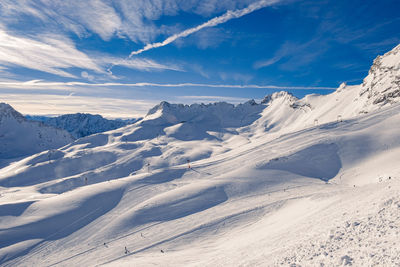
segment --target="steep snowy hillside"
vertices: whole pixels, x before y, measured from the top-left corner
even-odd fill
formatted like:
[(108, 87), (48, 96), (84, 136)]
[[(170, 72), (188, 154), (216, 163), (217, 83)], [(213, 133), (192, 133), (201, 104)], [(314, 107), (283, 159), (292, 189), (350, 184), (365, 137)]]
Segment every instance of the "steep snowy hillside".
[(9, 105), (4, 103), (0, 103), (0, 160), (15, 158), (30, 155), (42, 151), (61, 147), (73, 141), (72, 137), (67, 132), (43, 125), (43, 124), (26, 120), (21, 114), (16, 111)]
[(236, 107), (228, 103), (182, 105), (170, 104), (164, 101), (149, 111), (136, 133), (128, 139), (132, 141), (140, 139), (154, 138), (155, 136), (166, 135), (174, 136), (182, 140), (220, 138), (224, 139), (240, 133), (239, 140), (243, 137), (262, 136), (266, 131), (270, 134), (275, 133), (272, 137), (313, 126), (330, 122), (348, 119), (389, 106), (400, 101), (400, 66), (400, 45), (384, 55), (377, 58), (363, 84), (350, 86), (343, 84), (334, 92), (328, 95), (308, 95), (302, 99), (298, 99), (286, 92), (279, 92), (266, 96), (259, 105), (252, 100)]
[(190, 105), (174, 104), (163, 102), (151, 109), (142, 121), (137, 125), (139, 129), (131, 135), (126, 135), (126, 140), (134, 141), (142, 138), (146, 139), (158, 136), (165, 135), (181, 140), (219, 139), (226, 134), (237, 134), (235, 129), (251, 124), (260, 117), (260, 113), (265, 106), (256, 104), (253, 99), (243, 104), (235, 105), (222, 102), (211, 104), (194, 104)]
[[(398, 76), (389, 72), (396, 70), (398, 60), (388, 60), (399, 53), (398, 47), (375, 62), (382, 62), (380, 71), (373, 67), (363, 85), (351, 86), (341, 85), (334, 93), (325, 96), (311, 95), (299, 100), (284, 91), (266, 97), (259, 105), (253, 101), (236, 106), (225, 103), (202, 105), (179, 105), (163, 102), (155, 107), (139, 122), (112, 131), (87, 136), (59, 149), (46, 151), (27, 157), (0, 170), (0, 264), (6, 266), (95, 266), (243, 266), (338, 266), (345, 265), (368, 266), (400, 266), (400, 246), (398, 236), (400, 221), (400, 109), (399, 98), (392, 94), (386, 97), (389, 101), (374, 101), (384, 94), (396, 91)], [(370, 83), (370, 87), (371, 97), (364, 93)], [(375, 84), (390, 85), (387, 90)], [(370, 79), (372, 73), (382, 73)]]
[(330, 122), (353, 118), (362, 114), (375, 111), (391, 105), (400, 101), (400, 44), (391, 51), (375, 59), (374, 63), (369, 72), (369, 74), (364, 80), (363, 84), (350, 86), (343, 83), (336, 91), (328, 95), (308, 95), (301, 100), (285, 92), (279, 92), (265, 97), (261, 104), (268, 105), (263, 111), (261, 119), (255, 123), (250, 131), (250, 135), (257, 134), (263, 135), (266, 130), (270, 133), (275, 132), (282, 134), (309, 127)]
[(400, 44), (391, 51), (382, 56), (377, 57), (374, 61), (373, 65), (370, 70), (368, 76), (364, 80), (362, 86), (362, 90), (360, 93), (360, 97), (365, 95), (368, 99), (367, 103), (379, 104), (380, 106), (384, 106), (391, 103), (399, 102), (400, 96)]
[(75, 114), (69, 114), (63, 115), (56, 117), (34, 116), (26, 116), (27, 120), (40, 121), (46, 125), (65, 130), (69, 132), (76, 139), (90, 135), (120, 128), (129, 124), (135, 123), (138, 119), (126, 120), (110, 120), (106, 119), (99, 115), (77, 113)]

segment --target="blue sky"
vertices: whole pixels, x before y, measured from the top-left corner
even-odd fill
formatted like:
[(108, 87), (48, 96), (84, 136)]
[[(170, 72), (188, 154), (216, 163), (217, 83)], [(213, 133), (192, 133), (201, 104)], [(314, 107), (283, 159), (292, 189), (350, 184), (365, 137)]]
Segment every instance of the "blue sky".
[(360, 84), (375, 57), (386, 52), (400, 43), (400, 16), (398, 10), (399, 0), (366, 1), (331, 0), (309, 1), (283, 0), (144, 0), (92, 0), (84, 1), (52, 0), (0, 0), (0, 101), (8, 102), (24, 113), (35, 114), (55, 114), (73, 112), (92, 112), (114, 117), (129, 117), (146, 113), (147, 109), (162, 100), (184, 103), (219, 101), (238, 103), (252, 98), (259, 99), (275, 91), (286, 90), (299, 97), (312, 93), (328, 94), (341, 83)]

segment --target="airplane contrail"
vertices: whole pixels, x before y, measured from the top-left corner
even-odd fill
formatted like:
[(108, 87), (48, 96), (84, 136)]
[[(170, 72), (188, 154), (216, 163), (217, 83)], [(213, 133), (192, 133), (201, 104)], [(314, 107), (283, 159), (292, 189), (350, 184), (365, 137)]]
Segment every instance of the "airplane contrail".
[(301, 86), (281, 86), (269, 85), (247, 84), (218, 84), (196, 83), (155, 83), (149, 82), (127, 83), (96, 83), (74, 82), (48, 82), (40, 80), (32, 80), (30, 81), (22, 82), (18, 81), (8, 82), (4, 82), (0, 81), (0, 86), (8, 88), (23, 89), (27, 88), (30, 89), (35, 88), (39, 89), (41, 88), (45, 89), (52, 88), (54, 89), (58, 87), (62, 88), (69, 87), (139, 87), (164, 87), (168, 88), (189, 87), (220, 88), (256, 89), (266, 89), (289, 90), (335, 90), (335, 87)]
[(156, 48), (165, 46), (171, 43), (180, 38), (186, 37), (203, 29), (209, 27), (213, 27), (226, 22), (232, 19), (239, 18), (255, 11), (274, 4), (281, 1), (279, 0), (262, 0), (251, 4), (245, 8), (233, 11), (229, 10), (224, 14), (220, 16), (213, 18), (202, 24), (192, 28), (190, 28), (184, 31), (173, 35), (161, 42), (159, 42), (148, 44), (143, 48), (136, 51), (130, 52), (129, 58), (135, 55), (137, 55), (149, 50)]

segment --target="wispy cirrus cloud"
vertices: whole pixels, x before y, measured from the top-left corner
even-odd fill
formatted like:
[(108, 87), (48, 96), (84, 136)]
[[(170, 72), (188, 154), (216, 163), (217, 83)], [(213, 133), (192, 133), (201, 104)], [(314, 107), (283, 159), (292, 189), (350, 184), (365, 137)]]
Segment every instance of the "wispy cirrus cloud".
[[(25, 15), (31, 23), (31, 26), (35, 26), (37, 31), (46, 31), (50, 30), (54, 32), (72, 32), (81, 37), (91, 34), (96, 34), (104, 40), (108, 40), (113, 37), (127, 37), (135, 42), (142, 42), (147, 43), (152, 41), (158, 36), (162, 34), (168, 34), (172, 28), (167, 25), (157, 25), (153, 22), (164, 15), (172, 16), (177, 15), (181, 11), (207, 17), (228, 10), (232, 10), (245, 7), (261, 1), (259, 0), (227, 0), (218, 1), (212, 0), (190, 0), (186, 1), (176, 0), (136, 0), (133, 2), (130, 0), (92, 0), (88, 1), (74, 0), (54, 0), (50, 1), (46, 0), (0, 0), (0, 12), (2, 15), (2, 22), (7, 25), (17, 25)], [(42, 23), (34, 24), (34, 18)]]
[(195, 27), (187, 29), (181, 32), (172, 35), (167, 38), (163, 41), (154, 43), (147, 44), (144, 48), (131, 52), (130, 57), (137, 55), (149, 50), (165, 46), (177, 40), (178, 39), (186, 37), (195, 33), (203, 29), (217, 26), (230, 20), (242, 17), (255, 11), (261, 9), (279, 2), (279, 0), (262, 0), (251, 4), (245, 8), (232, 11), (230, 10), (220, 16), (215, 17)]
[[(83, 112), (83, 113), (100, 114), (103, 116), (113, 118), (123, 118), (140, 117), (145, 115), (149, 109), (159, 103), (159, 100), (139, 99), (119, 99), (108, 97), (80, 96), (73, 93), (61, 95), (59, 94), (0, 94), (0, 102), (5, 102), (13, 106), (15, 109), (24, 114), (35, 115), (56, 115)], [(249, 100), (247, 98), (220, 96), (203, 96), (179, 96), (169, 101), (187, 104), (196, 103), (211, 103), (224, 101), (235, 104), (243, 103)]]
[(96, 83), (74, 82), (49, 82), (38, 80), (32, 80), (24, 82), (16, 81), (8, 81), (0, 82), (0, 86), (4, 88), (25, 89), (40, 89), (59, 88), (63, 90), (70, 88), (76, 88), (83, 87), (88, 88), (92, 87), (96, 88), (103, 87), (160, 87), (173, 88), (192, 87), (215, 88), (231, 88), (244, 89), (248, 88), (259, 89), (266, 89), (289, 90), (334, 90), (337, 88), (329, 87), (303, 86), (286, 86), (264, 85), (250, 84), (246, 85), (238, 84), (220, 84), (186, 83), (154, 83), (150, 82), (128, 83), (114, 83), (110, 82), (104, 83)]
[(62, 36), (52, 35), (46, 35), (40, 36), (40, 40), (38, 39), (13, 35), (0, 28), (0, 64), (4, 67), (11, 67), (18, 66), (42, 71), (65, 77), (76, 77), (67, 71), (68, 68), (74, 67), (91, 70), (99, 73), (104, 72), (97, 64), (84, 53), (77, 50), (72, 42)]
[(83, 113), (100, 114), (107, 117), (114, 118), (126, 118), (139, 117), (145, 115), (149, 109), (158, 103), (159, 101), (152, 100), (130, 99), (119, 99), (107, 97), (84, 96), (80, 96), (72, 94), (67, 95), (45, 94), (0, 94), (0, 102), (5, 102), (13, 106), (18, 111), (24, 114), (35, 115), (56, 115), (83, 112)]
[(77, 49), (74, 43), (69, 39), (63, 36), (56, 35), (22, 36), (11, 34), (0, 27), (0, 69), (4, 70), (15, 67), (22, 67), (41, 71), (64, 77), (75, 78), (79, 78), (70, 72), (70, 68), (78, 68), (97, 73), (103, 75), (107, 75), (106, 69), (110, 64), (143, 71), (158, 70), (169, 70), (182, 71), (178, 65), (164, 64), (145, 58), (126, 59), (100, 54), (89, 55)]
[(176, 64), (163, 64), (150, 59), (142, 58), (127, 59), (121, 58), (112, 57), (104, 56), (97, 56), (95, 61), (102, 65), (120, 66), (122, 67), (135, 69), (144, 71), (157, 70), (167, 70), (180, 71), (184, 71), (182, 67)]
[[(215, 84), (187, 83), (166, 84), (145, 82), (141, 83), (97, 83), (75, 82), (50, 82), (38, 80), (33, 80), (24, 82), (20, 81), (4, 80), (0, 82), (0, 102), (7, 102), (23, 113), (28, 114), (40, 114), (44, 115), (82, 112), (95, 113), (110, 117), (128, 117), (143, 116), (152, 107), (165, 97), (153, 96), (149, 100), (147, 95), (140, 93), (152, 87), (171, 88), (190, 88), (251, 89), (292, 90), (333, 90), (336, 88), (326, 87), (298, 87), (266, 85)], [(238, 97), (203, 95), (177, 95), (167, 97), (168, 101), (183, 103), (206, 102), (206, 103), (213, 102), (224, 101), (236, 104), (246, 102), (248, 98)], [(129, 88), (132, 90), (125, 90)]]
[(289, 41), (284, 42), (275, 53), (272, 57), (267, 59), (256, 61), (253, 65), (254, 69), (259, 69), (273, 65), (279, 62), (281, 69), (288, 70), (295, 70), (303, 66), (308, 64), (314, 60), (320, 55), (324, 53), (327, 49), (326, 41), (322, 40), (320, 36), (316, 36), (316, 37), (304, 43), (300, 43)]
[(254, 63), (253, 66), (255, 69), (259, 69), (261, 68), (270, 66), (276, 63), (282, 59), (285, 55), (280, 49), (272, 58), (270, 58), (265, 60), (261, 60)]
[(0, 9), (2, 13), (3, 23), (9, 25), (15, 25), (26, 16), (31, 22), (31, 26), (34, 26), (36, 32), (42, 31), (40, 23), (35, 24), (35, 19), (45, 25), (45, 30), (56, 31), (71, 31), (81, 37), (91, 32), (95, 33), (105, 40), (109, 40), (121, 26), (122, 22), (118, 13), (109, 1), (96, 0), (88, 1), (80, 1), (74, 0), (70, 1), (56, 0), (49, 1), (45, 0), (22, 0), (18, 1), (10, 0), (2, 0), (0, 3)]
[[(199, 31), (205, 27), (212, 27), (233, 18), (242, 16), (279, 0), (225, 0), (221, 1), (209, 0), (193, 0), (189, 1), (169, 0), (162, 1), (156, 0), (136, 0), (134, 6), (130, 0), (101, 0), (83, 1), (73, 0), (69, 1), (59, 0), (23, 0), (19, 1), (9, 0), (0, 0), (0, 11), (2, 18), (0, 25), (0, 65), (9, 69), (15, 67), (22, 67), (41, 71), (68, 78), (81, 78), (78, 74), (70, 71), (71, 68), (79, 68), (89, 75), (81, 75), (90, 78), (96, 77), (89, 71), (103, 75), (107, 75), (107, 71), (116, 65), (124, 67), (146, 71), (155, 70), (169, 70), (182, 71), (181, 67), (174, 64), (166, 64), (143, 58), (128, 59), (109, 57), (102, 55), (98, 56), (79, 50), (68, 36), (72, 32), (81, 38), (96, 34), (106, 41), (114, 37), (119, 38), (128, 38), (135, 42), (150, 42), (160, 35), (177, 31), (175, 25), (155, 25), (154, 21), (165, 15), (176, 15), (182, 11), (203, 16), (210, 16), (214, 14), (234, 9), (199, 26), (195, 31)], [(203, 47), (210, 43), (202, 43)], [(189, 30), (184, 33), (194, 32)]]

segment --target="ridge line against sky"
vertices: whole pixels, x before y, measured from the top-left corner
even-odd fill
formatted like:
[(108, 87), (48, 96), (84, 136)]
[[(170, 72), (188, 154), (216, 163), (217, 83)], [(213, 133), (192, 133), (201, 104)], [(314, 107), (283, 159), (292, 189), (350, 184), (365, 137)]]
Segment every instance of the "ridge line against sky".
[(301, 99), (308, 94), (330, 94), (342, 83), (360, 84), (366, 76), (374, 58), (387, 52), (400, 43), (398, 32), (400, 25), (400, 17), (397, 11), (398, 0), (375, 1), (371, 0), (327, 0), (321, 1), (303, 0), (115, 0), (76, 1), (72, 0), (38, 0), (30, 1), (0, 0), (0, 101), (9, 101), (25, 112), (24, 107), (31, 101), (29, 113), (53, 113), (51, 109), (57, 109), (57, 113), (76, 111), (93, 111), (101, 113), (101, 107), (113, 105), (105, 114), (126, 114), (143, 113), (145, 109), (160, 101), (192, 103), (198, 101), (211, 101), (230, 98), (236, 103), (246, 99), (260, 99), (277, 91), (286, 91)]
[(221, 24), (226, 22), (232, 19), (239, 18), (246, 15), (258, 10), (274, 4), (280, 2), (280, 0), (262, 0), (251, 4), (245, 8), (232, 11), (233, 10), (229, 10), (222, 15), (213, 18), (195, 27), (187, 29), (179, 33), (173, 35), (167, 38), (163, 41), (154, 43), (147, 44), (144, 48), (134, 51), (130, 53), (129, 58), (135, 55), (138, 55), (146, 51), (156, 48), (162, 47), (167, 45), (171, 43), (180, 38), (186, 37), (199, 31), (205, 28), (214, 27)]

